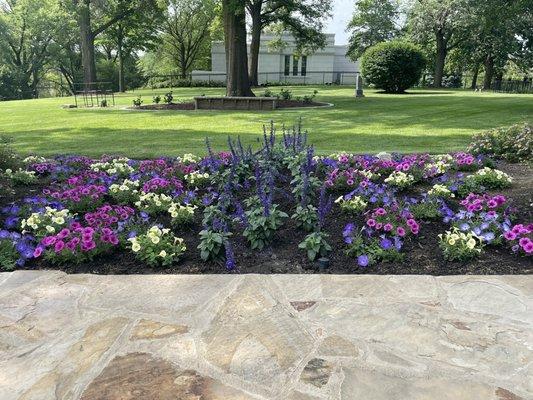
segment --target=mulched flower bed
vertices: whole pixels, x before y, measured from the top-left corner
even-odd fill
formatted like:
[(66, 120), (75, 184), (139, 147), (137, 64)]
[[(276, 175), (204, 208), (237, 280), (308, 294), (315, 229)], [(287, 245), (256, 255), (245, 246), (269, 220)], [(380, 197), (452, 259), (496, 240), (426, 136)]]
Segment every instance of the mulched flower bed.
[[(142, 105), (138, 107), (132, 107), (129, 109), (138, 110), (195, 110), (195, 106), (194, 102), (186, 102), (182, 103), (177, 103), (165, 104), (167, 103), (159, 104), (152, 104)], [(277, 109), (295, 108), (312, 107), (320, 107), (329, 106), (328, 103), (317, 102), (313, 101), (291, 100), (281, 100), (281, 99), (277, 101)]]
[[(27, 158), (19, 171), (1, 174), (0, 185), (10, 187), (0, 193), (0, 265), (5, 269), (60, 269), (71, 273), (124, 274), (169, 273), (317, 273), (363, 274), (528, 274), (533, 272), (532, 210), (533, 169), (525, 164), (510, 164), (464, 153), (439, 156), (382, 154), (376, 156), (343, 154), (316, 157), (304, 134), (298, 130), (277, 136), (265, 134), (263, 148), (255, 153), (232, 140), (229, 152), (214, 153), (208, 148), (207, 156), (200, 158), (190, 155), (152, 160), (135, 160), (107, 157), (97, 160), (74, 156), (63, 156), (52, 159)], [(320, 270), (318, 258), (327, 256), (328, 268)]]

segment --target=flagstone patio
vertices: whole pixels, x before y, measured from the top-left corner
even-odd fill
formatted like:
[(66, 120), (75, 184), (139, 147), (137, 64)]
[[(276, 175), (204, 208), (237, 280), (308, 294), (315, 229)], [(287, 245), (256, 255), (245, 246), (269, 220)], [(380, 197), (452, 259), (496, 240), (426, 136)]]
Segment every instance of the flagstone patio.
[(50, 399), (117, 400), (235, 400), (254, 399), (307, 400), (325, 399), (404, 400), (518, 400), (533, 399), (533, 276), (351, 276), (317, 275), (117, 276), (69, 275), (59, 272), (20, 271), (0, 274), (0, 399), (46, 400)]

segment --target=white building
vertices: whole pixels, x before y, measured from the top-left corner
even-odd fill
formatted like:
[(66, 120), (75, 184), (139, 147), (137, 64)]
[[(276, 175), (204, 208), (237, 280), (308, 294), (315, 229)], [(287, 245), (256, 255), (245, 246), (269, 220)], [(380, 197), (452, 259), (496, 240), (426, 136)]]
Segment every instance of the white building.
[[(328, 84), (332, 83), (343, 84), (354, 84), (359, 70), (359, 61), (353, 62), (346, 55), (347, 45), (335, 45), (335, 34), (326, 34), (326, 47), (306, 56), (299, 56), (295, 55), (296, 46), (294, 38), (288, 34), (283, 34), (282, 41), (287, 45), (282, 49), (273, 50), (268, 43), (274, 39), (274, 35), (262, 34), (259, 55), (258, 81), (260, 85), (269, 82), (311, 83)], [(212, 42), (212, 71), (192, 71), (192, 79), (199, 80), (224, 81), (226, 77), (225, 50), (223, 41)]]

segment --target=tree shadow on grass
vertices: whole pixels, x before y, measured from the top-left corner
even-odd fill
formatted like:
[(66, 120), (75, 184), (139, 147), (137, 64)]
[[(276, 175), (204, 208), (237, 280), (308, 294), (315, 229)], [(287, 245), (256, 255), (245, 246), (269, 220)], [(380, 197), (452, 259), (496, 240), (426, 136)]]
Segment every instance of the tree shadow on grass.
[[(205, 139), (208, 135), (213, 151), (227, 151), (227, 136), (238, 137), (229, 130), (211, 132), (182, 129), (171, 130), (151, 129), (133, 129), (88, 128), (72, 130), (65, 128), (61, 130), (61, 135), (57, 135), (58, 130), (34, 130), (15, 136), (15, 144), (18, 149), (26, 153), (44, 154), (48, 156), (66, 154), (79, 154), (96, 157), (106, 154), (122, 155), (134, 158), (152, 158), (160, 156), (174, 156), (189, 152), (206, 155)], [(452, 135), (442, 134), (427, 136), (417, 136), (401, 134), (362, 133), (354, 132), (337, 135), (333, 132), (326, 134), (313, 134), (312, 129), (308, 136), (309, 143), (314, 145), (317, 151), (322, 154), (341, 151), (360, 153), (366, 152), (375, 153), (380, 151), (425, 152), (439, 153), (464, 148), (469, 139), (469, 135)], [(263, 133), (259, 130), (253, 133), (240, 133), (243, 143), (258, 148)]]

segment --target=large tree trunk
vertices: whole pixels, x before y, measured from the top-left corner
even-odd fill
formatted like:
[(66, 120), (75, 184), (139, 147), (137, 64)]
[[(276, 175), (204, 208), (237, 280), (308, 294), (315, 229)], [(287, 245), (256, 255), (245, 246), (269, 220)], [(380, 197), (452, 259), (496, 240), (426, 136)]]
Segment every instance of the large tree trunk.
[(244, 0), (223, 0), (222, 3), (225, 40), (226, 66), (227, 83), (226, 84), (226, 96), (239, 96), (252, 97), (254, 95), (250, 87), (248, 72), (245, 15), (245, 11)]
[(484, 65), (485, 67), (485, 73), (483, 87), (484, 90), (489, 90), (491, 87), (492, 80), (494, 73), (494, 60), (492, 56), (491, 55), (487, 55)]
[(470, 88), (473, 90), (476, 89), (480, 66), (478, 62), (476, 65), (473, 70), (473, 74), (471, 86)]
[(81, 44), (82, 62), (84, 77), (84, 82), (87, 88), (89, 88), (89, 84), (96, 82), (96, 67), (95, 58), (94, 35), (91, 29), (91, 21), (89, 5), (89, 1), (85, 0), (79, 9), (78, 21), (80, 30)]
[(122, 24), (119, 23), (117, 33), (117, 43), (118, 51), (119, 75), (119, 92), (124, 92), (126, 91), (125, 87), (124, 66), (123, 51), (123, 47), (124, 33)]
[(442, 80), (444, 71), (445, 61), (447, 54), (447, 44), (441, 32), (437, 30), (436, 35), (436, 58), (434, 76), (434, 87), (442, 87)]
[(249, 61), (249, 78), (251, 86), (258, 86), (258, 62), (260, 47), (262, 25), (261, 22), (261, 17), (262, 1), (258, 1), (252, 4), (249, 8), (249, 12), (252, 20), (251, 33), (251, 37)]

